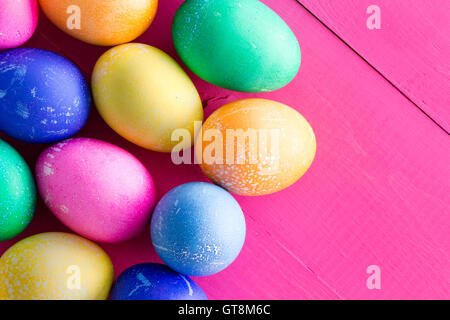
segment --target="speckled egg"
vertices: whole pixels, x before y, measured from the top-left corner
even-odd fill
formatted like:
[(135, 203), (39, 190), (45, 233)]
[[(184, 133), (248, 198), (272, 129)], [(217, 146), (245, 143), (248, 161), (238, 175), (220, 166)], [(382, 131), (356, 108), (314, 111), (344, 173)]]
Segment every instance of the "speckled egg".
[(180, 273), (191, 276), (208, 276), (219, 272), (225, 269), (236, 259), (242, 248), (245, 240), (246, 228), (244, 215), (237, 201), (225, 190), (212, 184), (199, 182), (185, 184), (177, 187), (165, 195), (156, 206), (151, 223), (151, 235), (154, 248), (161, 259), (172, 269)]
[(39, 0), (42, 9), (45, 14), (58, 28), (77, 39), (91, 44), (103, 46), (112, 46), (132, 41), (145, 32), (152, 22), (156, 14), (159, 0), (50, 0)]
[(34, 33), (36, 29), (39, 14), (37, 0), (4, 0), (0, 2), (0, 50), (14, 48), (20, 46), (29, 40)]
[(102, 242), (121, 242), (134, 237), (143, 231), (149, 222), (150, 216), (155, 203), (155, 189), (151, 175), (139, 160), (127, 151), (109, 143), (98, 140), (86, 138), (79, 138), (65, 141), (50, 147), (41, 154), (36, 165), (36, 178), (39, 191), (46, 204), (59, 220), (75, 232), (87, 238)]
[(66, 233), (42, 233), (24, 239), (9, 248), (0, 259), (0, 300), (103, 300), (107, 298), (114, 278), (113, 266), (109, 257), (99, 246), (92, 242), (75, 235)]
[(111, 300), (207, 300), (207, 296), (203, 291), (193, 280), (188, 277), (178, 273), (172, 270), (165, 265), (153, 263), (146, 263), (133, 266), (127, 269), (119, 276), (114, 285), (110, 297)]
[(207, 177), (212, 181), (233, 193), (241, 195), (254, 196), (270, 194), (284, 189), (296, 182), (308, 169), (311, 165), (315, 156), (316, 148), (316, 140), (313, 130), (305, 118), (289, 106), (273, 101), (261, 99), (248, 99), (230, 103), (215, 111), (204, 124), (196, 142), (196, 158)]
[(0, 53), (0, 115), (0, 130), (17, 139), (32, 143), (50, 143), (65, 139), (73, 135), (81, 129), (87, 120), (90, 110), (91, 99), (89, 87), (79, 69), (67, 59), (57, 54), (45, 50), (29, 48), (20, 48), (6, 51)]
[(20, 234), (28, 226), (32, 219), (34, 214), (37, 199), (36, 190), (34, 179), (26, 162), (16, 150), (0, 138), (0, 241), (8, 240)]
[[(203, 108), (201, 100), (195, 86), (183, 70), (172, 58), (162, 51), (154, 47), (142, 44), (126, 44), (114, 48), (106, 52), (98, 61), (94, 69), (92, 80), (93, 94), (98, 111), (111, 128), (128, 140), (142, 147), (161, 152), (170, 152), (177, 145), (183, 149), (192, 146), (196, 121), (203, 121)], [(173, 139), (172, 135), (177, 130), (186, 132), (191, 139), (183, 140), (180, 145), (177, 139)]]
[(173, 20), (172, 33), (175, 47), (183, 62), (197, 75), (207, 81), (220, 87), (243, 92), (264, 92), (273, 91), (285, 86), (296, 76), (300, 67), (301, 53), (297, 38), (284, 21), (273, 11), (261, 2), (257, 0), (186, 0), (178, 9)]

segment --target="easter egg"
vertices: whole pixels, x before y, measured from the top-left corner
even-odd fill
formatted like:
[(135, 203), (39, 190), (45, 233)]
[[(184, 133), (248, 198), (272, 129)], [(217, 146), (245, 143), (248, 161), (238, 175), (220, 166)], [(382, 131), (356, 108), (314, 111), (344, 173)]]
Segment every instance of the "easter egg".
[(55, 232), (38, 234), (24, 239), (16, 243), (5, 252), (0, 259), (0, 300), (106, 300), (113, 281), (114, 273), (112, 262), (106, 253), (96, 244), (76, 235)]
[(151, 222), (151, 234), (153, 245), (157, 253), (164, 263), (177, 272), (191, 276), (205, 276), (217, 273), (225, 269), (236, 259), (242, 248), (245, 240), (246, 228), (245, 219), (242, 211), (236, 200), (222, 188), (208, 183), (195, 182), (181, 185), (172, 190), (164, 196), (156, 206)]
[(316, 148), (316, 140), (313, 130), (305, 118), (289, 106), (273, 101), (261, 99), (247, 99), (230, 103), (216, 110), (205, 122), (196, 142), (196, 158), (206, 176), (212, 181), (233, 193), (241, 195), (254, 196), (270, 194), (284, 189), (296, 182), (308, 169), (311, 165), (315, 156)]
[(203, 291), (193, 280), (188, 277), (178, 273), (172, 270), (165, 265), (153, 263), (146, 263), (133, 266), (127, 269), (119, 276), (114, 285), (110, 297), (111, 300), (207, 300), (207, 296)]
[(75, 38), (91, 44), (103, 46), (112, 46), (132, 41), (145, 32), (152, 22), (156, 14), (158, 4), (158, 0), (61, 0), (39, 0), (41, 8), (47, 17), (60, 29)]
[(91, 99), (89, 87), (79, 69), (67, 59), (57, 54), (45, 50), (29, 48), (20, 48), (6, 51), (0, 53), (0, 114), (0, 130), (17, 139), (32, 143), (50, 143), (65, 139), (73, 135), (81, 129), (87, 120), (90, 110)]
[(35, 183), (31, 172), (26, 162), (16, 150), (0, 138), (0, 241), (8, 240), (20, 234), (29, 224), (33, 217), (37, 200)]
[(12, 1), (8, 0), (9, 1), (0, 1), (0, 50), (8, 49), (20, 46), (29, 40), (34, 33), (38, 22), (38, 13), (39, 15), (37, 0), (16, 0)]
[(75, 232), (85, 237), (96, 241), (113, 243), (127, 240), (136, 236), (144, 230), (150, 220), (150, 215), (155, 203), (155, 189), (151, 175), (139, 160), (128, 152), (109, 143), (98, 140), (86, 138), (78, 138), (59, 143), (45, 150), (37, 160), (36, 169), (36, 178), (39, 191), (46, 204), (59, 220)]
[[(180, 66), (169, 56), (157, 48), (142, 44), (126, 44), (114, 48), (105, 53), (98, 61), (94, 69), (92, 79), (93, 96), (99, 112), (112, 129), (126, 139), (142, 147), (159, 152), (171, 152), (173, 147), (178, 146), (178, 140), (172, 138), (173, 133), (177, 130), (186, 132), (190, 137), (194, 137), (195, 121), (203, 122), (203, 106), (195, 86)], [(181, 145), (182, 149), (189, 148), (193, 142), (193, 138), (184, 140)]]
[(172, 31), (173, 39), (176, 50), (187, 67), (201, 78), (215, 85), (232, 90), (244, 92), (264, 92), (273, 91), (285, 86), (296, 76), (300, 67), (301, 53), (297, 38), (284, 21), (273, 11), (258, 0), (187, 0), (178, 9), (173, 20)]

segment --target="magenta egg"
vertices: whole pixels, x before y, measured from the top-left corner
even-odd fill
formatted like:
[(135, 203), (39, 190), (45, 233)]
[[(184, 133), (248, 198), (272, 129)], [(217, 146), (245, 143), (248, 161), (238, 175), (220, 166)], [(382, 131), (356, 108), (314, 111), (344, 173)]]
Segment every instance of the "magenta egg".
[(11, 1), (0, 1), (0, 50), (18, 47), (28, 41), (35, 32), (38, 20), (38, 7), (37, 0), (17, 0)]
[(144, 230), (149, 222), (150, 216), (155, 204), (156, 196), (154, 184), (151, 175), (140, 161), (134, 156), (123, 149), (109, 143), (94, 139), (86, 138), (78, 138), (64, 141), (49, 148), (40, 155), (36, 165), (36, 179), (39, 191), (47, 206), (61, 222), (78, 234), (95, 241), (111, 243), (126, 241), (136, 236)]

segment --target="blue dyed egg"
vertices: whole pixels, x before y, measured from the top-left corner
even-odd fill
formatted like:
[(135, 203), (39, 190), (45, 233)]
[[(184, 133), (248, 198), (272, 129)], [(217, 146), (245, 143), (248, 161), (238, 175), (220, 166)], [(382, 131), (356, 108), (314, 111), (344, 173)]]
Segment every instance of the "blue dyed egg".
[(6, 51), (0, 53), (0, 130), (17, 139), (32, 143), (51, 143), (68, 138), (80, 130), (87, 120), (90, 111), (91, 99), (89, 87), (80, 70), (71, 62), (62, 56), (45, 50), (29, 48), (20, 48)]
[(126, 270), (119, 276), (114, 285), (110, 295), (110, 300), (208, 300), (207, 296), (203, 291), (193, 280), (188, 277), (175, 272), (162, 264), (150, 263), (140, 264), (131, 267)]
[(238, 203), (227, 191), (213, 184), (198, 182), (182, 185), (172, 190), (161, 199), (156, 208), (151, 221), (151, 235), (154, 248), (161, 259), (171, 268), (177, 272), (191, 276), (205, 276), (214, 274), (223, 270), (235, 260), (241, 250), (245, 240), (246, 227), (244, 215)]

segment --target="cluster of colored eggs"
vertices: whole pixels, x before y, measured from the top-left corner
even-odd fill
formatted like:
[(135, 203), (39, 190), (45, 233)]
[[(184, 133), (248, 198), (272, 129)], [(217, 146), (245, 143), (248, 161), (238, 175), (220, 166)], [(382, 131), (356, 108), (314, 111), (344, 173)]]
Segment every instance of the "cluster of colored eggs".
[[(196, 88), (180, 65), (162, 50), (143, 44), (121, 44), (133, 40), (146, 30), (155, 17), (158, 1), (64, 0), (40, 0), (41, 9), (56, 26), (79, 40), (98, 45), (118, 45), (101, 56), (92, 73), (92, 98), (87, 82), (77, 67), (62, 56), (40, 49), (23, 48), (0, 51), (0, 130), (17, 139), (31, 143), (57, 143), (43, 151), (36, 164), (36, 183), (24, 159), (6, 142), (0, 141), (0, 241), (11, 239), (21, 233), (32, 220), (37, 198), (36, 186), (46, 205), (61, 222), (78, 234), (93, 241), (112, 243), (125, 241), (138, 235), (150, 224), (153, 247), (166, 266), (155, 264), (135, 265), (121, 274), (112, 288), (110, 299), (206, 299), (204, 292), (187, 276), (208, 276), (224, 270), (237, 258), (245, 242), (246, 227), (244, 215), (239, 205), (230, 193), (253, 196), (273, 193), (289, 187), (308, 170), (315, 156), (316, 144), (313, 129), (297, 111), (281, 103), (260, 99), (250, 99), (233, 102), (217, 110), (204, 123), (199, 133), (195, 124), (203, 121), (203, 106)], [(260, 92), (276, 90), (288, 84), (296, 75), (300, 66), (300, 49), (296, 37), (278, 15), (257, 0), (186, 0), (174, 16), (172, 31), (175, 47), (183, 62), (198, 76), (217, 86), (243, 92)], [(13, 245), (0, 259), (0, 299), (107, 299), (113, 281), (113, 266), (107, 254), (94, 243), (78, 236), (64, 233), (44, 233), (27, 238)], [(68, 139), (81, 129), (89, 116), (92, 100), (106, 123), (121, 136), (139, 146), (159, 152), (172, 152), (174, 148), (187, 149), (195, 143), (196, 158), (200, 159), (210, 150), (205, 135), (212, 131), (225, 136), (229, 130), (277, 131), (279, 135), (276, 155), (259, 154), (256, 162), (239, 163), (239, 157), (252, 158), (248, 145), (233, 156), (232, 162), (200, 162), (203, 172), (215, 184), (195, 182), (179, 186), (169, 192), (157, 203), (153, 179), (141, 162), (130, 153), (109, 143), (89, 138)], [(17, 47), (27, 41), (36, 28), (38, 12), (36, 0), (0, 3), (0, 50)], [(83, 28), (67, 28), (67, 14), (71, 5), (82, 13)], [(191, 137), (181, 142), (173, 140), (173, 132), (182, 129)], [(2, 15), (15, 16), (23, 24), (5, 24)], [(230, 148), (228, 142), (214, 151), (225, 154)]]

